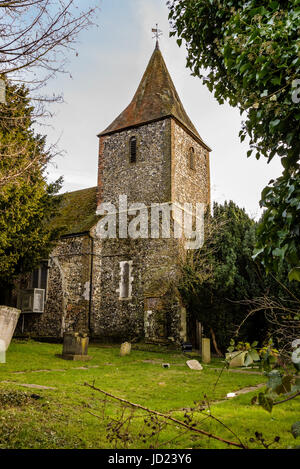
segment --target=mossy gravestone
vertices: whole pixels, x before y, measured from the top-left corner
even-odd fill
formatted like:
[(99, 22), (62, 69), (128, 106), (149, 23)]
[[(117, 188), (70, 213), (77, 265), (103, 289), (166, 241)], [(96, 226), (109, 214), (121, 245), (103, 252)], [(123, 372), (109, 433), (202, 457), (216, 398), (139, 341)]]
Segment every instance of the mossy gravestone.
[(86, 333), (74, 332), (68, 332), (64, 334), (64, 338), (62, 358), (67, 360), (80, 361), (87, 361), (91, 359), (91, 357), (87, 355), (88, 351), (89, 338)]

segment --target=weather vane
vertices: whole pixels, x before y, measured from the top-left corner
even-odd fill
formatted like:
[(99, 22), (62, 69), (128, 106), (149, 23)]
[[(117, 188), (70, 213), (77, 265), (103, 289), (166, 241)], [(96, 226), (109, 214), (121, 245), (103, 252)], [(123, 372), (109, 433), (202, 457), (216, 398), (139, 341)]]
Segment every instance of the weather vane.
[(156, 47), (159, 48), (159, 39), (163, 34), (162, 30), (158, 29), (158, 24), (156, 24), (156, 28), (152, 28), (152, 33), (154, 33), (153, 39), (156, 39)]

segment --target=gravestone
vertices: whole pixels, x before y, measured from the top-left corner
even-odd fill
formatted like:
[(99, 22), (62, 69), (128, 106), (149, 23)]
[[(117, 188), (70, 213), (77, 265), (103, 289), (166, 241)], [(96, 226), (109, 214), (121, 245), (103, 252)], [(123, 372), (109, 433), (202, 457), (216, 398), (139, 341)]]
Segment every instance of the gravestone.
[(244, 366), (244, 364), (247, 352), (245, 351), (234, 351), (236, 352), (227, 353), (225, 356), (226, 360), (229, 361), (229, 367), (233, 367), (232, 368), (236, 367), (240, 367)]
[(63, 349), (62, 358), (67, 360), (80, 361), (87, 361), (91, 360), (91, 357), (87, 355), (88, 351), (89, 338), (86, 333), (74, 332), (66, 332), (64, 335)]
[(0, 306), (0, 338), (4, 343), (5, 345), (2, 344), (2, 348), (5, 348), (5, 352), (9, 346), (15, 330), (21, 311), (15, 308), (4, 306)]
[(199, 371), (203, 370), (203, 368), (201, 364), (200, 365), (199, 361), (195, 360), (190, 360), (186, 362), (187, 365), (190, 369)]
[(0, 363), (6, 363), (6, 347), (5, 343), (1, 338), (0, 340)]
[(130, 354), (131, 350), (131, 343), (127, 342), (125, 342), (121, 344), (120, 352), (120, 356), (125, 356)]
[(206, 364), (209, 364), (211, 361), (211, 352), (210, 343), (210, 339), (207, 338), (203, 338), (202, 341), (202, 362)]

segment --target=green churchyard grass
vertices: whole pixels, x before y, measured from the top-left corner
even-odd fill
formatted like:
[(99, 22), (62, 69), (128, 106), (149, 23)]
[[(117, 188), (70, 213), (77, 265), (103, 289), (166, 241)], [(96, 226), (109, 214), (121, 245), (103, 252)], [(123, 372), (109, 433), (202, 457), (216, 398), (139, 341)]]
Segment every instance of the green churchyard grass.
[[(300, 402), (296, 399), (275, 407), (270, 414), (258, 406), (251, 405), (251, 399), (258, 391), (242, 394), (230, 399), (225, 399), (228, 393), (265, 383), (265, 377), (250, 369), (248, 374), (224, 370), (219, 380), (220, 369), (225, 365), (221, 359), (215, 359), (201, 371), (190, 370), (185, 363), (189, 357), (176, 350), (134, 344), (130, 356), (120, 357), (118, 345), (105, 346), (91, 344), (88, 351), (93, 360), (86, 362), (65, 361), (58, 357), (63, 345), (14, 340), (7, 353), (7, 364), (0, 364), (0, 448), (148, 448), (152, 446), (160, 449), (193, 448), (228, 448), (227, 444), (181, 428), (172, 420), (157, 433), (158, 423), (148, 422), (150, 416), (138, 409), (132, 414), (131, 407), (127, 406), (122, 419), (126, 421), (117, 431), (116, 426), (124, 409), (120, 401), (113, 400), (84, 384), (88, 383), (115, 396), (168, 415), (184, 422), (186, 410), (195, 407), (195, 402), (209, 401), (209, 407), (195, 413), (191, 424), (198, 421), (198, 427), (227, 440), (238, 442), (238, 436), (248, 447), (261, 447), (257, 441), (248, 443), (250, 438), (255, 439), (255, 432), (261, 432), (268, 442), (279, 436), (281, 440), (271, 447), (278, 448), (294, 447), (296, 443), (289, 429), (300, 413)], [(148, 434), (153, 425), (155, 435), (149, 438)], [(162, 363), (170, 363), (170, 368), (163, 368)], [(24, 388), (24, 384), (37, 386)], [(209, 416), (215, 416), (221, 423)]]

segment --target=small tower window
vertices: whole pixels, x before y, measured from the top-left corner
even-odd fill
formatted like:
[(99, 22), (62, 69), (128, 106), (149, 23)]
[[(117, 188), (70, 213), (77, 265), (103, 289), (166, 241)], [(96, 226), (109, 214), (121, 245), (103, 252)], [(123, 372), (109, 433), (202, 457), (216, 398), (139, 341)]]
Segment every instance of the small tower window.
[(123, 261), (125, 262), (120, 262), (120, 278), (119, 289), (117, 290), (119, 293), (119, 298), (122, 299), (130, 299), (132, 294), (132, 284), (133, 280), (132, 273), (132, 261)]
[(136, 163), (137, 155), (137, 142), (136, 137), (131, 137), (130, 142), (130, 163)]
[(193, 147), (192, 146), (189, 150), (189, 165), (190, 169), (195, 170), (195, 152)]

